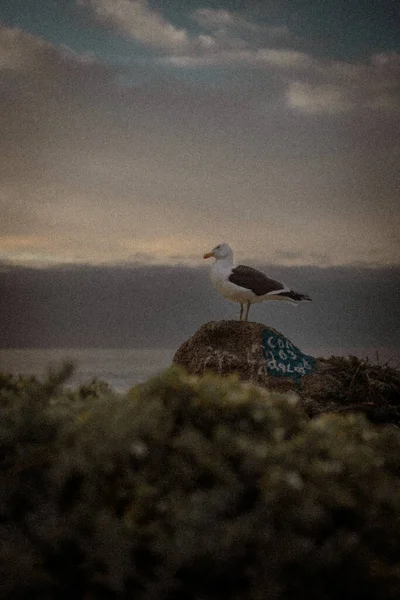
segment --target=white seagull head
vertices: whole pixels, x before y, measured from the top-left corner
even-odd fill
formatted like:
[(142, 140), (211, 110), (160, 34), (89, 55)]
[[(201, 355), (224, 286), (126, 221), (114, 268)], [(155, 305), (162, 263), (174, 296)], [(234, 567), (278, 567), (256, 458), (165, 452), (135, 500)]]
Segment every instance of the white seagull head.
[(218, 260), (219, 259), (221, 259), (229, 257), (233, 257), (233, 252), (231, 248), (228, 244), (224, 243), (220, 243), (211, 250), (211, 252), (206, 253), (203, 258), (205, 259), (208, 258), (213, 257)]

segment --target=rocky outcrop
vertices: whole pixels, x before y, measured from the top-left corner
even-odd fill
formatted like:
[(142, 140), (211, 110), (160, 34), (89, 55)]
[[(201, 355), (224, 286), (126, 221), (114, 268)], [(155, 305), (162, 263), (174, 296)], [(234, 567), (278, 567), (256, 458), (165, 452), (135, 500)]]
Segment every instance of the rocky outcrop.
[[(188, 373), (196, 375), (201, 375), (208, 371), (221, 375), (237, 374), (241, 379), (281, 391), (298, 390), (310, 376), (305, 369), (304, 373), (299, 372), (299, 363), (305, 355), (278, 331), (261, 323), (237, 321), (228, 321), (210, 322), (205, 324), (179, 348), (174, 357), (173, 362), (178, 365), (185, 368)], [(306, 357), (313, 363), (312, 368), (308, 369), (309, 373), (315, 372), (318, 368), (318, 361), (310, 357)], [(268, 346), (268, 340), (272, 347)]]
[(380, 366), (352, 357), (332, 357), (328, 359), (316, 358), (306, 355), (281, 333), (274, 329), (261, 323), (234, 321), (207, 322), (177, 350), (173, 362), (182, 367), (190, 374), (201, 375), (209, 371), (223, 376), (235, 373), (244, 381), (250, 381), (267, 388), (283, 392), (293, 390), (299, 395), (301, 403), (306, 413), (312, 417), (324, 412), (362, 412), (372, 421), (380, 423), (400, 423), (400, 373), (386, 365)]

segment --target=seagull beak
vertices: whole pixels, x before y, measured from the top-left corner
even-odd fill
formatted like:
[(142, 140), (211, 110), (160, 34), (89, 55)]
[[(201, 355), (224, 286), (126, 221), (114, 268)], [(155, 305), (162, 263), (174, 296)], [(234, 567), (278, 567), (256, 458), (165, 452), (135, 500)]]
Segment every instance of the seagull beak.
[(214, 256), (213, 252), (209, 252), (205, 254), (204, 254), (203, 258), (206, 259)]

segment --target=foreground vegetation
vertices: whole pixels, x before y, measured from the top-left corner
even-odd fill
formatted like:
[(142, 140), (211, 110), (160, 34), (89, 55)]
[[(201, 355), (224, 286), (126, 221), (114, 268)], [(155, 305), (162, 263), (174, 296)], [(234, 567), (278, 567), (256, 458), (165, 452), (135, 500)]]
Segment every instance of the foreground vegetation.
[(159, 600), (280, 600), (399, 599), (400, 591), (400, 430), (393, 425), (376, 427), (362, 415), (323, 414), (309, 420), (292, 395), (278, 395), (234, 380), (214, 377), (192, 378), (175, 368), (124, 395), (116, 395), (105, 384), (95, 383), (71, 391), (62, 387), (71, 370), (68, 364), (61, 372), (51, 374), (45, 383), (33, 378), (0, 377), (0, 597), (9, 600), (83, 599), (87, 600), (127, 598)]

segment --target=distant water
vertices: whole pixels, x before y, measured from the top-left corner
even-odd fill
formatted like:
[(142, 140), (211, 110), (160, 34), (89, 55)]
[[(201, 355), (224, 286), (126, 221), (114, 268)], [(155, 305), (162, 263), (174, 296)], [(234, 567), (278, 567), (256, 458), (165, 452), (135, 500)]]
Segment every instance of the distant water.
[[(62, 364), (66, 360), (72, 360), (76, 366), (74, 374), (69, 383), (72, 386), (89, 382), (95, 379), (106, 381), (117, 391), (125, 391), (134, 385), (145, 381), (170, 366), (176, 349), (159, 349), (155, 348), (141, 349), (116, 349), (0, 349), (0, 372), (9, 372), (17, 374), (30, 374), (44, 376), (49, 367), (55, 367)], [(379, 348), (362, 349), (358, 348), (321, 348), (301, 347), (302, 351), (315, 357), (345, 356), (354, 355), (360, 358), (368, 358), (373, 362), (379, 362), (383, 365), (387, 360), (392, 367), (399, 368), (400, 362), (400, 354), (399, 349)]]
[(49, 367), (55, 367), (61, 364), (66, 360), (72, 360), (75, 365), (75, 373), (68, 384), (72, 386), (98, 379), (105, 381), (111, 385), (116, 391), (124, 391), (136, 384), (147, 380), (171, 365), (175, 349), (112, 349), (0, 349), (0, 372), (9, 372), (19, 374), (45, 375)]

